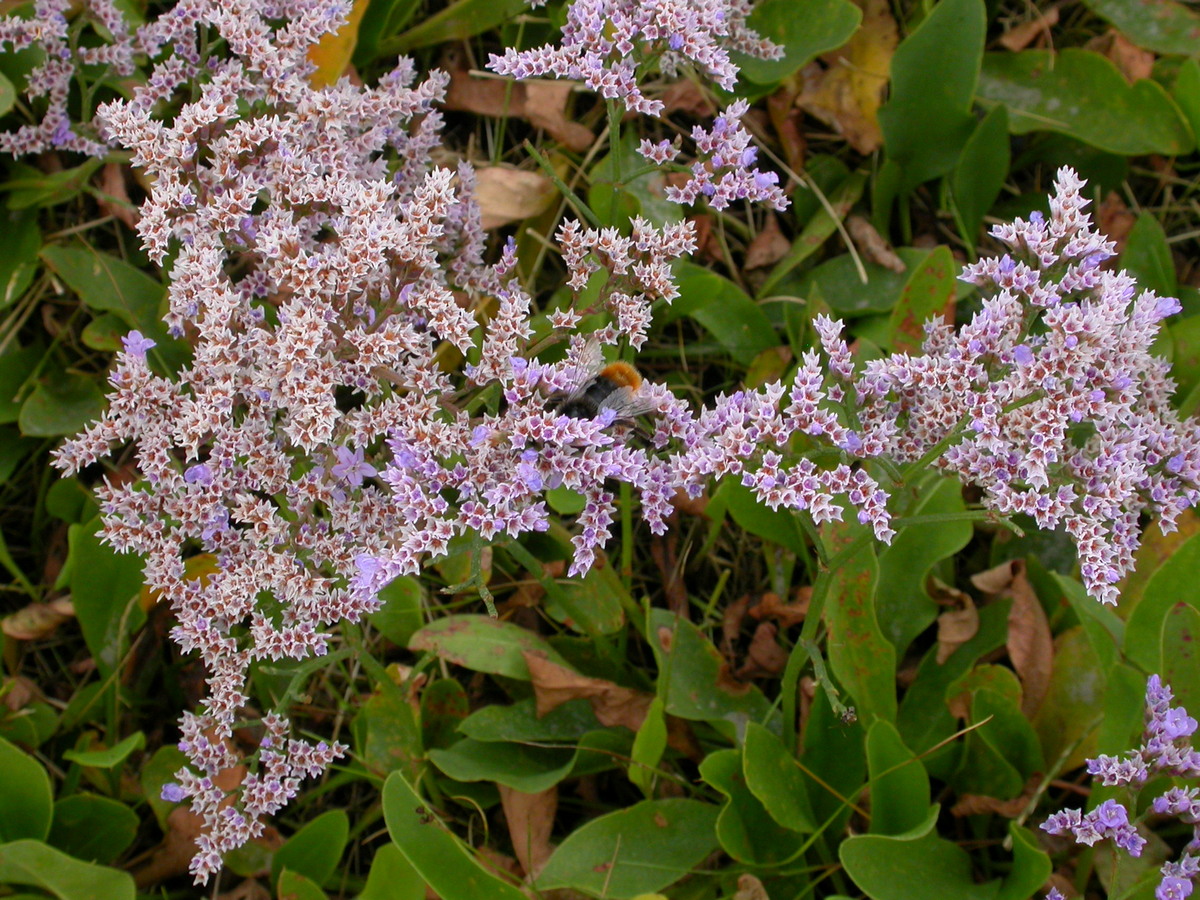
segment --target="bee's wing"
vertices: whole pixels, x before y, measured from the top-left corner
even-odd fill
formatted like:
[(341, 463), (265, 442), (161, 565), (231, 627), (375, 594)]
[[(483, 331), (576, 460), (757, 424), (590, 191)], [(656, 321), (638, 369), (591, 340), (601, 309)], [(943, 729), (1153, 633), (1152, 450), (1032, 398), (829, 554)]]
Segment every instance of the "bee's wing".
[(658, 405), (658, 399), (649, 392), (638, 390), (628, 387), (622, 387), (608, 394), (598, 405), (601, 410), (610, 409), (614, 412), (616, 420), (625, 420), (632, 419), (656, 409)]
[(588, 386), (591, 381), (603, 365), (603, 358), (598, 340), (594, 337), (590, 337), (574, 354), (574, 360), (569, 369), (568, 382), (568, 397), (573, 398), (579, 396)]

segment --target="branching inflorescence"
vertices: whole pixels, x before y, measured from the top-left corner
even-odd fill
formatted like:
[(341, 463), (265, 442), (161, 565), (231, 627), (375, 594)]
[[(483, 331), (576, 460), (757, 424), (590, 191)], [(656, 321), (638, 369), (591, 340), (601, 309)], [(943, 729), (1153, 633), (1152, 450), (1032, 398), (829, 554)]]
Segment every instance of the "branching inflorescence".
[[(1145, 705), (1145, 727), (1141, 746), (1122, 757), (1104, 755), (1088, 761), (1088, 771), (1106, 787), (1124, 786), (1136, 792), (1152, 778), (1164, 776), (1195, 780), (1200, 774), (1200, 753), (1193, 748), (1191, 740), (1198, 723), (1183, 707), (1171, 707), (1172, 692), (1157, 675), (1151, 675), (1147, 682)], [(1160, 869), (1162, 877), (1155, 893), (1157, 900), (1184, 900), (1192, 894), (1196, 878), (1200, 873), (1200, 788), (1172, 786), (1154, 799), (1149, 807), (1155, 815), (1172, 817), (1191, 827), (1191, 838), (1177, 860), (1164, 863)], [(1068, 809), (1052, 815), (1040, 826), (1052, 835), (1070, 834), (1075, 841), (1090, 846), (1105, 838), (1134, 858), (1140, 856), (1147, 842), (1138, 831), (1126, 807), (1114, 799), (1107, 799), (1085, 814), (1077, 809)], [(1061, 899), (1061, 894), (1053, 890), (1046, 900)]]
[[(254, 771), (231, 797), (216, 787), (218, 774), (241, 761), (230, 738), (246, 703), (247, 669), (257, 661), (324, 654), (333, 624), (374, 611), (382, 586), (445, 552), (453, 536), (514, 539), (550, 525), (544, 492), (561, 484), (582, 493), (571, 573), (586, 572), (609, 535), (616, 483), (631, 485), (650, 530), (663, 531), (677, 491), (698, 495), (720, 477), (738, 477), (766, 505), (803, 512), (819, 526), (852, 509), (882, 542), (893, 537), (886, 470), (871, 460), (933, 464), (981, 487), (988, 506), (1067, 530), (1078, 543), (1088, 591), (1108, 602), (1138, 540), (1137, 517), (1150, 510), (1169, 522), (1196, 499), (1197, 432), (1170, 411), (1165, 365), (1148, 352), (1162, 318), (1179, 308), (1099, 266), (1112, 249), (1090, 226), (1075, 173), (1060, 171), (1050, 215), (995, 230), (1011, 254), (968, 267), (964, 278), (996, 292), (965, 328), (930, 324), (922, 351), (858, 363), (833, 319), (814, 320), (819, 347), (806, 352), (790, 380), (724, 396), (697, 412), (656, 383), (641, 387), (653, 427), (649, 442), (635, 442), (622, 421), (566, 416), (553, 400), (574, 382), (588, 338), (574, 333), (581, 311), (558, 309), (548, 320), (566, 358), (545, 362), (531, 344), (533, 300), (515, 277), (512, 244), (488, 265), (470, 166), (436, 167), (428, 152), (440, 142), (436, 102), (447, 82), (440, 72), (420, 81), (406, 60), (374, 87), (310, 85), (307, 47), (339, 23), (344, 5), (311, 1), (230, 4), (185, 0), (135, 38), (158, 64), (131, 98), (101, 108), (102, 137), (128, 151), (153, 183), (138, 229), (153, 261), (172, 253), (169, 332), (192, 348), (191, 362), (175, 375), (154, 370), (154, 341), (132, 332), (112, 371), (110, 405), (104, 418), (58, 451), (55, 464), (72, 473), (132, 444), (139, 480), (107, 482), (99, 489), (108, 543), (145, 556), (145, 579), (173, 606), (176, 642), (201, 656), (210, 675), (201, 711), (185, 716), (183, 747), (193, 764), (166, 793), (203, 814), (207, 828), (191, 870), (202, 882), (274, 812), (346, 747), (295, 740), (285, 719), (272, 713)], [(730, 77), (729, 48), (770, 50), (745, 29), (742, 0), (609, 4), (622, 12), (611, 29), (595, 28), (596, 3), (574, 3), (563, 48), (495, 63), (503, 72), (576, 76), (632, 109), (657, 110), (620, 62), (632, 47), (667, 69), (684, 57), (723, 83)], [(600, 298), (612, 322), (593, 337), (602, 344), (643, 344), (654, 305), (676, 297), (670, 263), (695, 249), (692, 227), (635, 220), (627, 231), (564, 223), (557, 234), (572, 290), (604, 279)], [(756, 170), (737, 104), (710, 130), (696, 133), (703, 161), (677, 200), (784, 202), (775, 179)], [(186, 559), (211, 554), (216, 569), (206, 580), (185, 577)], [(198, 35), (211, 29), (229, 50), (223, 58), (204, 57)], [(168, 117), (165, 103), (190, 82), (197, 92)]]

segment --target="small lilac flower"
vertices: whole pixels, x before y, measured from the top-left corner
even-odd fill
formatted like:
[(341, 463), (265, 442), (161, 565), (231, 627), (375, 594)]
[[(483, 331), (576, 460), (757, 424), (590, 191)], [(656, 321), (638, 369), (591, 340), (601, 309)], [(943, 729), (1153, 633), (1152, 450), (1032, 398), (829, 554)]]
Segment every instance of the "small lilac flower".
[(136, 330), (132, 330), (125, 335), (121, 339), (125, 351), (134, 356), (144, 360), (148, 350), (156, 346), (156, 342), (152, 339), (146, 337)]

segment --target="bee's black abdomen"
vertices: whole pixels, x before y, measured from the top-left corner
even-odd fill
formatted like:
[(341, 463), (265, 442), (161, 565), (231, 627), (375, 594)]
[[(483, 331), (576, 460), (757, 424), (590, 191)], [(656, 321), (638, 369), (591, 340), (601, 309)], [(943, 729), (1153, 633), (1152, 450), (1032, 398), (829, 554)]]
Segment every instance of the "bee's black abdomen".
[(574, 418), (593, 418), (599, 414), (602, 402), (614, 392), (618, 390), (618, 386), (602, 378), (594, 381), (590, 384), (578, 395), (565, 400), (555, 409), (559, 414)]

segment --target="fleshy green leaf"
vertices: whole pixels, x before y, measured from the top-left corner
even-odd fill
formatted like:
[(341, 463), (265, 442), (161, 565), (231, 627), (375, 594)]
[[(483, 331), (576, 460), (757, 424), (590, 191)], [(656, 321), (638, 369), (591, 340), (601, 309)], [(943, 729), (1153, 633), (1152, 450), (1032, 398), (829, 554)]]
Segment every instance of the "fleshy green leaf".
[(62, 754), (64, 759), (84, 766), (102, 769), (110, 769), (121, 764), (129, 755), (145, 747), (145, 735), (139, 730), (112, 747), (98, 750), (86, 751), (67, 750)]
[(688, 873), (717, 847), (715, 831), (717, 808), (711, 804), (685, 799), (666, 799), (641, 802), (627, 808), (591, 820), (570, 834), (557, 849), (536, 880), (539, 890), (574, 888), (617, 900), (630, 900), (640, 894), (654, 892), (674, 882)]
[(951, 172), (958, 158), (976, 123), (970, 114), (981, 63), (986, 27), (986, 13), (982, 0), (946, 0), (934, 6), (923, 22), (898, 46), (891, 63), (890, 99), (879, 111), (878, 117), (889, 162), (901, 167), (897, 190), (905, 195), (924, 182)]
[[(897, 708), (895, 677), (895, 649), (880, 630), (874, 607), (874, 596), (878, 575), (878, 567), (872, 544), (867, 542), (832, 573), (829, 594), (832, 600), (827, 606), (825, 613), (829, 628), (828, 651), (830, 670), (852, 699), (860, 717), (868, 725), (876, 718), (894, 722)], [(832, 522), (833, 552), (847, 545), (861, 533), (862, 526), (854, 527)]]
[(1141, 214), (1126, 239), (1126, 243), (1119, 259), (1119, 267), (1126, 270), (1136, 278), (1140, 289), (1152, 289), (1161, 296), (1176, 296), (1179, 287), (1174, 262), (1164, 229), (1157, 219), (1148, 214)]
[(1158, 153), (1171, 156), (1188, 152), (1194, 145), (1193, 137), (1178, 108), (1160, 85), (1145, 78), (1130, 85), (1108, 59), (1091, 51), (1068, 47), (1057, 54), (1042, 50), (1028, 50), (1017, 53), (986, 53), (978, 91), (981, 99), (1007, 105), (1010, 131), (1016, 135), (1042, 130), (1060, 132), (1099, 149), (1123, 155)]
[(393, 772), (384, 783), (382, 800), (385, 820), (392, 840), (406, 859), (435, 892), (444, 900), (528, 900), (522, 892), (484, 869), (469, 848), (439, 821), (399, 772)]
[(275, 853), (272, 862), (272, 876), (274, 881), (285, 868), (304, 876), (319, 884), (323, 883), (332, 876), (343, 853), (349, 835), (349, 818), (343, 810), (335, 809), (322, 813), (309, 821), (286, 841)]
[(88, 860), (104, 865), (112, 864), (133, 843), (138, 831), (139, 817), (133, 810), (116, 800), (84, 792), (61, 799), (55, 803), (53, 825), (47, 842), (78, 859)]
[(455, 780), (467, 782), (491, 781), (528, 793), (536, 793), (554, 786), (571, 772), (574, 756), (572, 750), (501, 742), (480, 742), (468, 738), (457, 742), (447, 749), (431, 749), (428, 758), (444, 773)]
[(648, 709), (645, 718), (635, 737), (628, 773), (631, 781), (640, 788), (648, 799), (652, 798), (656, 774), (654, 770), (658, 765), (667, 746), (667, 731), (662, 700), (655, 696)]
[(867, 735), (866, 748), (872, 796), (870, 830), (874, 834), (901, 834), (921, 826), (931, 798), (929, 778), (922, 763), (905, 744), (892, 723), (880, 720), (871, 725)]
[(276, 896), (281, 900), (327, 900), (327, 895), (315, 882), (302, 874), (285, 868), (279, 874), (277, 882), (277, 891)]
[(145, 621), (145, 614), (136, 602), (143, 585), (141, 560), (135, 554), (120, 554), (100, 541), (95, 532), (100, 525), (97, 519), (81, 525), (71, 525), (68, 531), (70, 583), (76, 615), (88, 647), (102, 673), (111, 673), (128, 647), (128, 637)]
[(648, 636), (660, 674), (659, 696), (663, 697), (666, 713), (687, 719), (711, 722), (729, 736), (741, 734), (750, 721), (764, 722), (767, 718), (769, 707), (759, 688), (733, 682), (729, 677), (725, 660), (717, 649), (695, 625), (663, 609), (655, 608), (650, 611)]
[(735, 360), (744, 366), (750, 365), (759, 353), (779, 343), (778, 337), (762, 309), (740, 288), (728, 279), (692, 263), (685, 262), (676, 266), (676, 281), (681, 294), (665, 312), (664, 320), (669, 321), (686, 315), (704, 327)]
[(780, 60), (763, 60), (737, 52), (731, 54), (732, 61), (740, 68), (739, 78), (759, 84), (769, 84), (783, 80), (824, 52), (842, 46), (853, 34), (863, 17), (860, 9), (848, 0), (807, 0), (803, 16), (796, 15), (794, 0), (765, 0), (756, 4), (747, 23), (759, 34), (784, 47), (785, 55)]
[(777, 736), (758, 723), (750, 723), (746, 731), (743, 752), (743, 767), (747, 787), (775, 822), (791, 831), (809, 833), (816, 830), (802, 770)]
[(960, 234), (973, 254), (983, 218), (998, 198), (1009, 169), (1011, 160), (1007, 110), (1004, 105), (996, 105), (974, 129), (967, 141), (950, 180), (956, 218)]
[(522, 653), (541, 653), (550, 661), (567, 667), (567, 662), (544, 640), (532, 632), (519, 626), (480, 615), (456, 615), (437, 620), (414, 634), (409, 643), (409, 649), (416, 652), (427, 651), (455, 664), (474, 670), (529, 681), (530, 675)]
[(53, 813), (53, 804), (50, 780), (45, 770), (35, 759), (4, 739), (0, 738), (0, 841), (15, 841), (26, 838), (40, 841), (46, 838), (49, 831)]
[(105, 406), (104, 394), (95, 379), (79, 374), (63, 373), (38, 382), (22, 405), (17, 421), (23, 435), (34, 437), (57, 437), (76, 433), (101, 416)]
[(979, 884), (974, 879), (971, 857), (958, 845), (938, 837), (934, 830), (940, 808), (935, 805), (919, 828), (908, 834), (895, 836), (869, 835), (853, 836), (845, 840), (839, 848), (839, 856), (849, 875), (871, 900), (995, 900), (996, 883)]
[(769, 815), (761, 802), (749, 791), (743, 774), (742, 751), (727, 749), (708, 754), (700, 766), (700, 772), (705, 781), (727, 797), (714, 828), (723, 849), (734, 859), (745, 864), (763, 866), (779, 865), (793, 858), (802, 848), (805, 842), (804, 835), (781, 826)]
[(1183, 4), (1169, 0), (1084, 0), (1085, 5), (1115, 26), (1122, 34), (1139, 47), (1161, 54), (1195, 56), (1200, 38), (1200, 15)]
[(908, 279), (892, 312), (888, 326), (888, 349), (894, 352), (919, 353), (925, 336), (924, 325), (929, 319), (941, 315), (948, 309), (956, 294), (958, 267), (948, 246), (941, 245), (930, 252), (918, 266), (909, 270)]
[(372, 860), (365, 887), (356, 900), (425, 900), (425, 882), (395, 844), (384, 844), (378, 847)]
[(50, 893), (60, 900), (135, 900), (135, 887), (133, 879), (127, 872), (82, 862), (39, 841), (31, 840), (19, 840), (0, 845), (0, 884), (34, 886)]
[(423, 624), (422, 607), (423, 590), (418, 579), (401, 575), (380, 591), (379, 596), (382, 606), (368, 617), (371, 625), (397, 646), (404, 647)]

